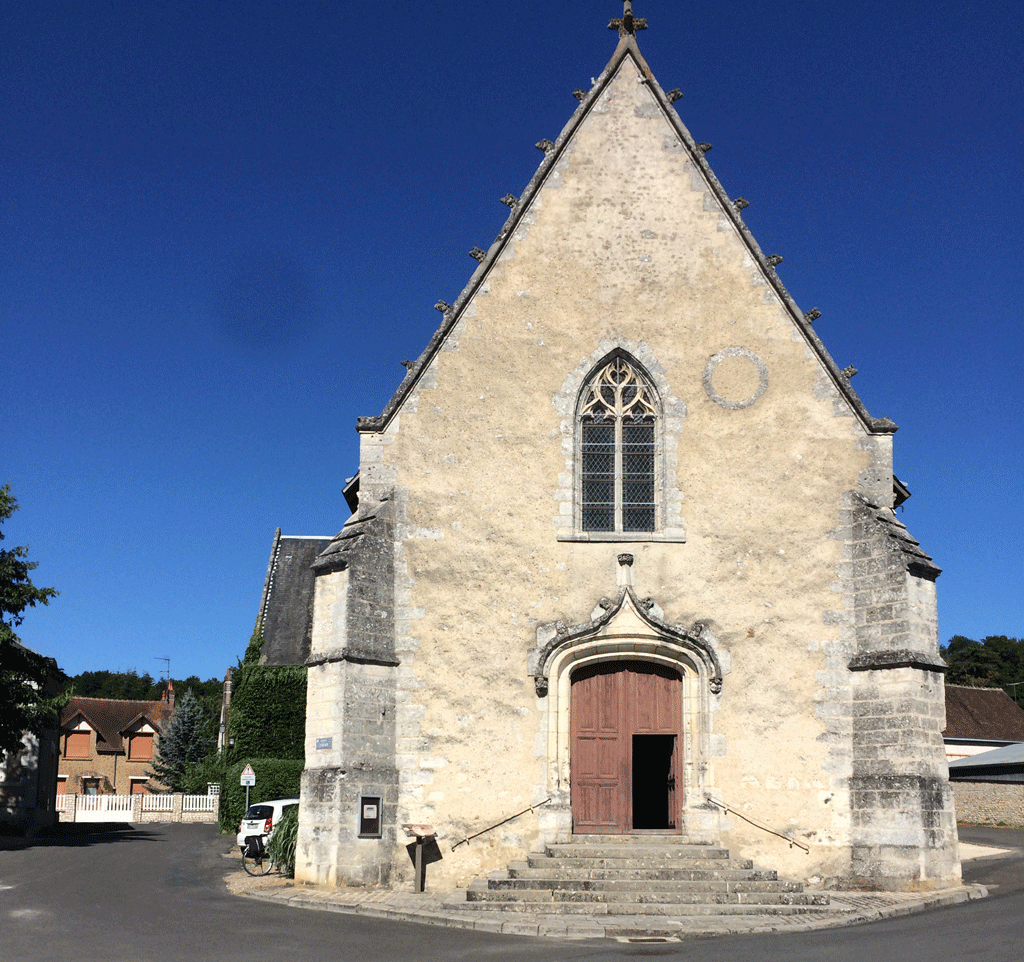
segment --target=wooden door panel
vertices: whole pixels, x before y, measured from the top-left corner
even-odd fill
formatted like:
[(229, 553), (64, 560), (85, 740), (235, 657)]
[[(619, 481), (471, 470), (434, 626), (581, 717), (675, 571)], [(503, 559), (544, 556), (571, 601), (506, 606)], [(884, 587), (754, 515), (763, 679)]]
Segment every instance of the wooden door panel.
[[(681, 731), (682, 684), (679, 674), (656, 664), (640, 662), (617, 662), (588, 666), (572, 677), (570, 716), (571, 759), (571, 805), (576, 833), (619, 833), (634, 830), (633, 810), (637, 803), (633, 796), (633, 735), (679, 735)], [(673, 759), (671, 776), (648, 780), (652, 791), (665, 792), (657, 806), (643, 805), (645, 819), (650, 819), (652, 810), (677, 811), (677, 794), (673, 782), (680, 763)], [(665, 830), (672, 830), (679, 820), (673, 814), (666, 821)], [(678, 746), (681, 737), (672, 740)]]
[(571, 702), (571, 734), (572, 742), (571, 773), (571, 802), (576, 830), (582, 832), (616, 833), (622, 831), (623, 813), (622, 761), (623, 755), (621, 728), (623, 702), (620, 683), (614, 673), (585, 669), (573, 679)]
[(628, 701), (633, 710), (629, 725), (631, 733), (670, 734), (678, 732), (681, 720), (681, 685), (679, 676), (660, 666), (641, 664), (631, 666), (629, 673), (629, 692)]
[(575, 758), (576, 769), (582, 778), (601, 780), (617, 780), (619, 773), (619, 759), (621, 754), (618, 737), (605, 737), (586, 735), (580, 735), (577, 740), (577, 750)]

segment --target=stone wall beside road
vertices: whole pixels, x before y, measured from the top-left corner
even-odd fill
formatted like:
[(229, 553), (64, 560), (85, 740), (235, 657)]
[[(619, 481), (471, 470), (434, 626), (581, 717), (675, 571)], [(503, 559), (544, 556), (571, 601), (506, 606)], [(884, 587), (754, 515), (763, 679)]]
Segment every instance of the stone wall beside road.
[(981, 782), (953, 781), (951, 787), (954, 795), (957, 818), (959, 822), (982, 825), (993, 825), (1024, 828), (1024, 784)]

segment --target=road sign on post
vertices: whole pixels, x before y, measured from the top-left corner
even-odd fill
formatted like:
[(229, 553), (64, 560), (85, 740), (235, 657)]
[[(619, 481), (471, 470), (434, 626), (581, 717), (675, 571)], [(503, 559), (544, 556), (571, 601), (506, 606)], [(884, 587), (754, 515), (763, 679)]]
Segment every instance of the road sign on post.
[(255, 773), (251, 765), (247, 764), (241, 774), (240, 781), (240, 785), (246, 788), (246, 812), (248, 811), (250, 798), (250, 787), (254, 786), (256, 782), (256, 778)]

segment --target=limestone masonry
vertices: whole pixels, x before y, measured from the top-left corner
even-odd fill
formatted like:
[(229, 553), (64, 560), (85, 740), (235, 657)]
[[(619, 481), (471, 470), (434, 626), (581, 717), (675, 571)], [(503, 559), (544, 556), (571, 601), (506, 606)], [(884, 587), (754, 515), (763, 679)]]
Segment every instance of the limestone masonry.
[[(787, 291), (713, 173), (638, 50), (630, 19), (609, 62), (542, 161), (502, 229), (454, 305), (439, 304), (444, 320), (380, 416), (360, 419), (359, 480), (347, 489), (355, 513), (316, 561), (297, 879), (336, 885), (411, 886), (413, 870), (403, 823), (430, 824), (439, 834), (428, 871), (431, 887), (457, 886), (575, 834), (676, 834), (719, 843), (788, 877), (834, 887), (932, 888), (959, 880), (955, 819), (943, 743), (943, 665), (938, 651), (934, 564), (894, 515), (893, 422), (871, 417)], [(452, 844), (526, 810), (466, 845)]]

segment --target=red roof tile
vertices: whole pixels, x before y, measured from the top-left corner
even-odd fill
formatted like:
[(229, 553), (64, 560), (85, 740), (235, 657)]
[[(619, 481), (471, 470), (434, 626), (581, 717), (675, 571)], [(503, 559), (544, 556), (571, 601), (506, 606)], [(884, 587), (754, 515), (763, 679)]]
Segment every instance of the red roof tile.
[(983, 740), (1024, 741), (1024, 712), (1003, 689), (956, 686), (946, 684), (945, 689), (946, 715), (947, 726), (942, 733), (944, 737)]
[(78, 715), (82, 716), (90, 726), (98, 732), (97, 751), (105, 753), (124, 751), (122, 733), (143, 717), (159, 730), (163, 727), (169, 716), (168, 706), (163, 701), (120, 700), (82, 697), (71, 697), (61, 714), (61, 729), (67, 728)]

